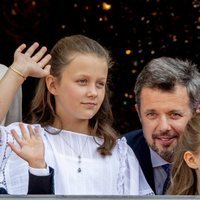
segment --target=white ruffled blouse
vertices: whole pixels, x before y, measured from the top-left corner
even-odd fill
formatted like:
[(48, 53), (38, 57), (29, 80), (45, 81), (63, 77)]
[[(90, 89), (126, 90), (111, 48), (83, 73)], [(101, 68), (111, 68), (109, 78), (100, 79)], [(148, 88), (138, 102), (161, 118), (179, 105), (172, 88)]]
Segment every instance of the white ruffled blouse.
[[(151, 195), (153, 193), (146, 180), (142, 172), (138, 162), (133, 152), (127, 144), (125, 138), (119, 139), (112, 151), (112, 155), (103, 157), (97, 152), (97, 148), (103, 141), (100, 139), (95, 137), (73, 132), (63, 130), (58, 134), (54, 135), (47, 133), (58, 131), (58, 130), (52, 127), (47, 127), (46, 130), (39, 125), (38, 124), (32, 126), (39, 127), (40, 131), (45, 147), (45, 159), (48, 166), (54, 168), (54, 180), (55, 194), (60, 195)], [(9, 194), (26, 194), (28, 189), (28, 164), (14, 153), (10, 149), (7, 145), (7, 141), (15, 142), (10, 132), (11, 129), (15, 129), (20, 136), (21, 134), (17, 123), (14, 123), (6, 127), (0, 126), (0, 165), (1, 169), (0, 174), (0, 183), (8, 190)], [(77, 158), (80, 154), (81, 158)]]

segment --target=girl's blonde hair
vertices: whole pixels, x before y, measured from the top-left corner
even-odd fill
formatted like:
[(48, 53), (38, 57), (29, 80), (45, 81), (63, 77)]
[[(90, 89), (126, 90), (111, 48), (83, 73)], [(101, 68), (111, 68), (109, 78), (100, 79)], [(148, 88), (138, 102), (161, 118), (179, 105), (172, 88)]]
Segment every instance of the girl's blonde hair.
[(187, 164), (184, 159), (184, 152), (189, 151), (195, 155), (199, 155), (200, 153), (200, 114), (196, 114), (188, 123), (184, 132), (180, 139), (174, 159), (172, 170), (172, 173), (171, 184), (167, 192), (167, 194), (178, 195), (193, 195), (197, 194), (197, 177), (195, 169), (190, 168)]

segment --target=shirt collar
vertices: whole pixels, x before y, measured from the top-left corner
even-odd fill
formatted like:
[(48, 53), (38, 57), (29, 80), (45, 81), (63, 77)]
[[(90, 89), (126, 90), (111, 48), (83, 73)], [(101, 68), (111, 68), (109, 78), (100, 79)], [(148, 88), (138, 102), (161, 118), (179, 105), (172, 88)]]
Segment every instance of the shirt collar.
[(159, 167), (166, 164), (168, 164), (170, 163), (164, 160), (164, 159), (160, 157), (160, 155), (150, 148), (150, 152), (153, 169), (155, 167)]

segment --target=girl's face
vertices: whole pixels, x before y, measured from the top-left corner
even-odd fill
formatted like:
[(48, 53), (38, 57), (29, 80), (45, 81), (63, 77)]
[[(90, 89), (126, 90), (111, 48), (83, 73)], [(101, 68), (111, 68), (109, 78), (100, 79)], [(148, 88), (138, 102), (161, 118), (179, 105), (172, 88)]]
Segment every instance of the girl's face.
[(88, 120), (92, 118), (98, 111), (104, 99), (105, 93), (105, 87), (107, 79), (108, 71), (108, 66), (106, 60), (98, 57), (92, 54), (77, 54), (73, 56), (72, 61), (66, 66), (62, 72), (61, 80), (59, 81), (51, 75), (46, 79), (48, 88), (51, 93), (55, 96), (56, 112), (59, 116), (63, 122), (82, 120)]

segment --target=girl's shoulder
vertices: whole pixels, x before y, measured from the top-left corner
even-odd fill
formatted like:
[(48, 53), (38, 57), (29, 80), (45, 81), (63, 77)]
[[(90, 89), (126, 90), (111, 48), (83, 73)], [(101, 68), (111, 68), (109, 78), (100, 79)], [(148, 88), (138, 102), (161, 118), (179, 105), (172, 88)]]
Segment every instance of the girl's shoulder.
[(125, 137), (121, 137), (121, 138), (117, 140), (117, 149), (120, 155), (120, 157), (123, 157), (123, 159), (130, 159), (135, 161), (133, 162), (138, 162), (134, 152), (133, 151), (127, 143), (127, 139)]
[[(0, 126), (0, 134), (3, 135), (1, 134), (5, 133), (9, 135), (11, 135), (11, 130), (15, 130), (20, 137), (21, 133), (21, 132), (19, 124), (23, 122), (15, 122), (13, 123), (12, 123), (7, 126)], [(44, 130), (41, 126), (40, 124), (31, 124), (23, 123), (24, 126), (27, 131), (27, 133), (29, 133), (28, 126), (32, 126), (33, 129), (37, 128), (38, 130), (39, 128), (39, 132), (41, 135), (44, 131)]]
[(119, 138), (117, 141), (117, 146), (116, 144), (118, 152), (121, 154), (126, 155), (127, 154), (128, 144), (127, 146), (127, 141), (125, 137), (121, 137), (123, 138)]
[(19, 125), (20, 123), (24, 123), (23, 124), (26, 129), (29, 125), (33, 127), (34, 128), (36, 128), (43, 129), (40, 124), (31, 124), (20, 122), (16, 122), (12, 123), (6, 126), (1, 126), (0, 128), (3, 129), (10, 130), (14, 129), (17, 130), (15, 131), (20, 130)]

